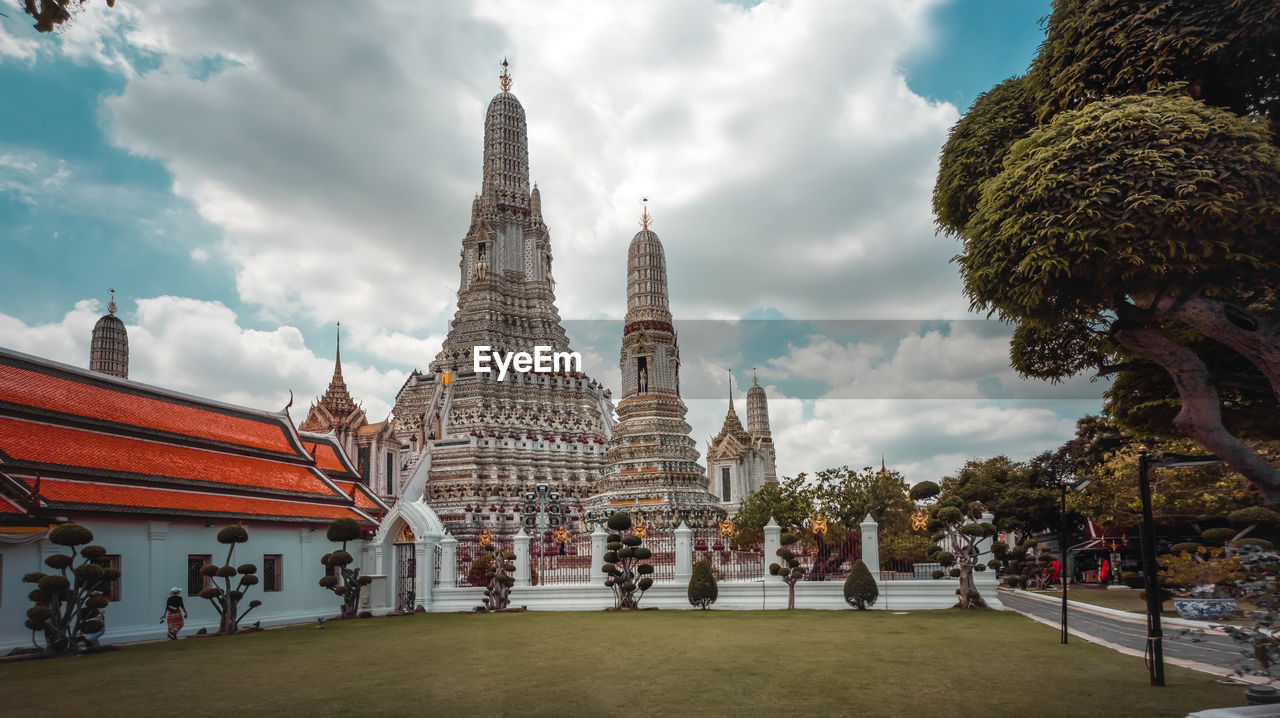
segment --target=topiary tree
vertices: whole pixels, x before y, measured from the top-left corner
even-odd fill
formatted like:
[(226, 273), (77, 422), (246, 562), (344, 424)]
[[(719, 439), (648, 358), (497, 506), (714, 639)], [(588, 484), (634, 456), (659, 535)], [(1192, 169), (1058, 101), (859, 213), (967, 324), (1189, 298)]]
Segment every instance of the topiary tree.
[(854, 563), (844, 584), (844, 597), (847, 603), (859, 610), (863, 610), (875, 604), (878, 598), (878, 587), (869, 569), (862, 560), (858, 559)]
[(633, 526), (630, 516), (624, 512), (618, 512), (608, 517), (607, 526), (612, 532), (608, 537), (603, 569), (607, 576), (605, 584), (613, 590), (615, 595), (615, 609), (635, 609), (644, 592), (652, 586), (653, 565), (645, 562), (653, 556), (651, 550), (643, 545), (640, 536), (623, 534)]
[(705, 610), (718, 599), (718, 585), (710, 565), (707, 561), (696, 561), (693, 566), (691, 578), (688, 587), (688, 599), (691, 605)]
[(510, 592), (515, 583), (514, 575), (516, 555), (513, 551), (500, 552), (496, 540), (485, 547), (487, 560), (481, 563), (485, 582), (484, 603), (479, 610), (492, 611), (500, 611), (508, 608), (510, 604)]
[[(253, 599), (243, 613), (239, 611), (240, 603), (248, 589), (259, 582), (256, 565), (249, 563), (233, 566), (232, 559), (236, 544), (248, 542), (248, 534), (244, 527), (238, 524), (224, 527), (217, 534), (218, 543), (229, 546), (224, 565), (218, 566), (211, 564), (203, 567), (201, 573), (211, 579), (211, 585), (198, 593), (199, 597), (209, 600), (220, 616), (219, 634), (235, 633), (239, 628), (240, 621), (251, 611), (263, 602)], [(232, 579), (238, 576), (238, 582), (232, 587)], [(223, 586), (217, 586), (217, 579), (222, 579)]]
[[(368, 576), (360, 576), (360, 568), (348, 568), (355, 560), (347, 550), (347, 542), (357, 540), (362, 536), (360, 523), (351, 518), (339, 518), (331, 522), (326, 535), (329, 541), (342, 543), (341, 549), (324, 555), (320, 561), (326, 568), (326, 574), (318, 581), (321, 587), (331, 590), (343, 600), (340, 618), (351, 618), (357, 615), (360, 596), (364, 586), (372, 582), (372, 578)], [(338, 570), (338, 576), (333, 575), (334, 569)]]
[[(955, 495), (942, 496), (929, 510), (929, 528), (940, 533), (940, 539), (946, 548), (935, 554), (935, 558), (944, 568), (951, 567), (952, 576), (959, 579), (957, 608), (984, 608), (988, 605), (977, 590), (972, 573), (985, 569), (980, 556), (991, 552), (981, 548), (982, 539), (993, 537), (998, 531), (994, 525), (979, 521), (985, 510), (979, 501), (967, 501)], [(922, 503), (931, 501), (938, 497), (941, 488), (932, 482), (922, 482), (912, 487), (911, 498)]]
[(769, 567), (770, 575), (779, 576), (788, 586), (788, 609), (793, 609), (795, 601), (795, 584), (803, 578), (804, 571), (795, 555), (787, 546), (795, 543), (798, 539), (796, 533), (781, 533), (780, 540), (781, 545), (776, 554), (781, 559), (781, 563), (772, 563)]
[[(42, 650), (51, 655), (70, 653), (90, 643), (85, 637), (101, 629), (103, 625), (96, 612), (109, 604), (105, 595), (93, 595), (94, 591), (105, 592), (109, 584), (121, 578), (119, 569), (101, 567), (94, 562), (107, 554), (104, 547), (90, 544), (94, 536), (90, 530), (74, 523), (65, 523), (52, 530), (48, 537), (52, 544), (69, 548), (68, 554), (54, 554), (46, 558), (45, 564), (59, 573), (32, 572), (23, 576), (23, 582), (36, 584), (36, 588), (27, 596), (36, 604), (27, 611), (25, 625), (33, 631), (33, 642), (38, 648), (37, 633), (43, 633), (45, 644)], [(78, 554), (85, 560), (75, 566), (76, 546), (82, 546)]]

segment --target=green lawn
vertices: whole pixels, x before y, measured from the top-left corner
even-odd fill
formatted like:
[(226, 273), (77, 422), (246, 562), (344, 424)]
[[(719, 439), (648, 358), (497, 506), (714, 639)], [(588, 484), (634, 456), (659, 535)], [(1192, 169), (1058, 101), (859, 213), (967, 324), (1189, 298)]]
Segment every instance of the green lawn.
[(1208, 707), (1243, 704), (1243, 688), (1220, 685), (1209, 675), (1169, 666), (1167, 688), (1151, 688), (1142, 661), (1079, 640), (1060, 646), (1057, 631), (1013, 613), (941, 611), (915, 613), (799, 611), (658, 611), (631, 613), (424, 614), (329, 624), (323, 631), (306, 626), (236, 636), (134, 645), (95, 656), (0, 664), (0, 710), (9, 718), (21, 716), (396, 715), (900, 716), (1179, 716)]

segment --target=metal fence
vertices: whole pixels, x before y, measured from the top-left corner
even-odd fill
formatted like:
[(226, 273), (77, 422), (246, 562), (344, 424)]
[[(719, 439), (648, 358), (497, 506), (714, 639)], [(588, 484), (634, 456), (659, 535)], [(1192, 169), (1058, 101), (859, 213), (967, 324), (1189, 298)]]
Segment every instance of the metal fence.
[(648, 561), (654, 568), (653, 578), (655, 582), (669, 582), (675, 580), (675, 567), (676, 559), (675, 538), (673, 533), (665, 532), (659, 532), (649, 529), (643, 539), (643, 546), (647, 547), (652, 552), (652, 556)]
[(549, 530), (544, 536), (542, 541), (532, 540), (530, 544), (530, 560), (536, 570), (536, 585), (586, 584), (591, 582), (592, 576), (591, 538), (589, 534), (570, 534), (565, 542), (557, 542), (552, 539), (552, 535)]
[(846, 577), (853, 563), (861, 557), (861, 535), (852, 534), (840, 542), (827, 542), (819, 536), (815, 546), (799, 542), (790, 546), (804, 571), (803, 581), (814, 581), (842, 580)]
[(915, 562), (902, 559), (882, 560), (879, 576), (881, 580), (932, 580), (934, 571), (941, 570), (940, 564), (933, 562)]
[(717, 581), (748, 581), (760, 579), (765, 574), (763, 548), (759, 543), (748, 546), (736, 546), (728, 539), (721, 536), (717, 528), (695, 529), (693, 535), (693, 561), (707, 561)]

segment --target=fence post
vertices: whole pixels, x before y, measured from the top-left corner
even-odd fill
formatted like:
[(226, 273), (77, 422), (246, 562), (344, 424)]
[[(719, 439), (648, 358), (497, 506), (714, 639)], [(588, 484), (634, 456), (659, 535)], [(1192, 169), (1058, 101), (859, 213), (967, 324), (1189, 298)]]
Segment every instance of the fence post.
[(675, 552), (675, 580), (677, 584), (688, 584), (692, 574), (692, 531), (683, 520), (680, 525), (674, 530)]
[(869, 513), (861, 524), (861, 558), (875, 580), (879, 583), (880, 575), (880, 563), (878, 541), (878, 524)]
[(602, 525), (598, 525), (591, 534), (591, 575), (589, 583), (603, 585), (606, 577), (603, 571), (605, 553), (608, 533)]
[(441, 542), (442, 553), (441, 558), (442, 564), (439, 568), (438, 574), (439, 578), (438, 583), (442, 586), (452, 587), (456, 585), (457, 581), (457, 539), (447, 532)]
[(764, 548), (763, 567), (765, 577), (769, 575), (769, 565), (778, 561), (777, 552), (781, 545), (780, 537), (781, 535), (781, 528), (772, 516), (768, 523), (763, 527), (764, 535)]
[[(980, 556), (985, 553), (990, 552), (994, 541), (994, 537), (985, 537), (980, 539), (975, 543)], [(979, 520), (980, 523), (991, 524), (994, 519), (994, 514), (984, 510)], [(979, 563), (986, 563), (980, 560)]]
[(530, 559), (529, 548), (530, 536), (521, 528), (513, 538), (513, 551), (516, 557), (514, 574), (516, 586), (530, 586)]

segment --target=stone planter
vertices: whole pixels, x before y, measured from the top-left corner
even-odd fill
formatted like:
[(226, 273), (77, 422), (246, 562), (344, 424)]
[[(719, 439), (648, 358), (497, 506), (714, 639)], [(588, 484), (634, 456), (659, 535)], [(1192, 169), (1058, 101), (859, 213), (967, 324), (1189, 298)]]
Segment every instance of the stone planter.
[(1199, 620), (1215, 620), (1231, 616), (1236, 611), (1237, 603), (1235, 599), (1225, 598), (1174, 598), (1174, 605), (1180, 616), (1186, 619)]

